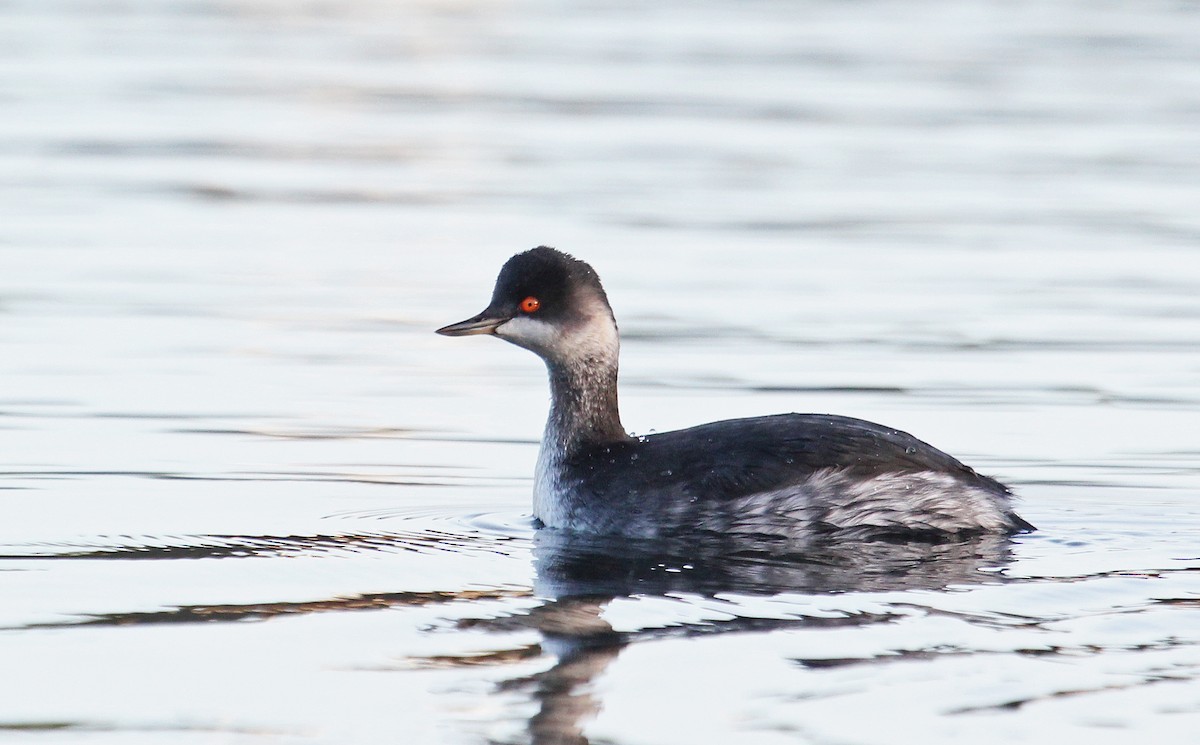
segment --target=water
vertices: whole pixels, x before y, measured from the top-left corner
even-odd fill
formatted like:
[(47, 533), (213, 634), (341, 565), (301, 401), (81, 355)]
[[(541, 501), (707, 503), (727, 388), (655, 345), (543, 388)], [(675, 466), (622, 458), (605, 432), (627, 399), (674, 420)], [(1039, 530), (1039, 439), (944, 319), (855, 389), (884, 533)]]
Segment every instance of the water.
[[(0, 4), (0, 577), (0, 740), (44, 743), (783, 743), (1192, 741), (1200, 727), (1200, 387), (1200, 12), (1188, 3), (704, 3), (80, 2), (13, 0)], [(1014, 485), (1038, 534), (936, 547), (623, 544), (534, 533), (528, 523), (531, 476), (547, 391), (535, 358), (491, 339), (439, 339), (431, 330), (479, 310), (506, 256), (540, 242), (571, 250), (598, 266), (623, 327), (623, 420), (637, 433), (786, 410), (842, 412), (902, 427)]]

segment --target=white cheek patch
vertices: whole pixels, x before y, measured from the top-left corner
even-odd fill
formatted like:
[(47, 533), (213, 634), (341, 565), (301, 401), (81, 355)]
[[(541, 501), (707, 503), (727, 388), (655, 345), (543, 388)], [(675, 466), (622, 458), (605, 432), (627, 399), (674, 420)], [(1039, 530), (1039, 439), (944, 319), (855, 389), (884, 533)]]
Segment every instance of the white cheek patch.
[(508, 321), (496, 328), (496, 335), (517, 345), (535, 350), (551, 349), (559, 339), (555, 328), (550, 324), (526, 315), (520, 315)]

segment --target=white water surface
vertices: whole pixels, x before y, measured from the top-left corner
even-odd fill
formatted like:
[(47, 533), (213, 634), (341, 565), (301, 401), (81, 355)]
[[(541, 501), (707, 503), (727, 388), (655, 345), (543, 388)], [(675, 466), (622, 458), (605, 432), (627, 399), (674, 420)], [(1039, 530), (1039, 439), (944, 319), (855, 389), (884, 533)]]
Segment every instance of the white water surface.
[[(641, 743), (1196, 742), (1200, 709), (1200, 6), (1176, 2), (908, 2), (594, 3), (341, 0), (0, 1), (0, 741), (47, 743)], [(443, 339), (431, 330), (479, 311), (505, 258), (536, 244), (555, 245), (595, 264), (623, 328), (622, 419), (636, 433), (793, 409), (854, 415), (905, 429), (1013, 485), (1037, 534), (943, 546), (835, 546), (807, 556), (571, 539), (529, 527), (531, 476), (546, 405), (544, 370), (529, 353), (488, 339)]]

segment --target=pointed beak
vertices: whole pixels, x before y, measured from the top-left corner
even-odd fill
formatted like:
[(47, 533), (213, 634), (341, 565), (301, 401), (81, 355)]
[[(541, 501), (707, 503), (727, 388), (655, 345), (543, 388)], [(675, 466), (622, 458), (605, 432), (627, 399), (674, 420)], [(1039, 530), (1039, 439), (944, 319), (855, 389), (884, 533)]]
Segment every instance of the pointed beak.
[(475, 317), (437, 329), (436, 333), (448, 336), (461, 336), (485, 334), (495, 334), (497, 328), (511, 319), (506, 317), (496, 317), (484, 311)]

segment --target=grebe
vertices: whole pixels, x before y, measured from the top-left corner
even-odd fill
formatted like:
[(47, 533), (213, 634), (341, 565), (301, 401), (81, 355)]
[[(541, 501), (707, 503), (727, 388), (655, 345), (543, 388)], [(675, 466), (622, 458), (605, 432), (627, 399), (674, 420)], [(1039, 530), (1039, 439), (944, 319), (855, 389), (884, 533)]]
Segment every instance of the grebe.
[(511, 257), (501, 270), (488, 308), (469, 319), (437, 330), (447, 336), (490, 334), (534, 352), (546, 362), (552, 399), (537, 462), (533, 499), (534, 516), (544, 527), (644, 538), (700, 532), (797, 538), (829, 533), (867, 538), (940, 540), (984, 533), (1018, 533), (1035, 529), (1012, 511), (1012, 492), (997, 480), (978, 474), (951, 456), (906, 433), (863, 420), (826, 414), (784, 414), (714, 422), (682, 430), (632, 437), (620, 422), (617, 391), (619, 339), (615, 318), (597, 273), (587, 263), (544, 245)]

